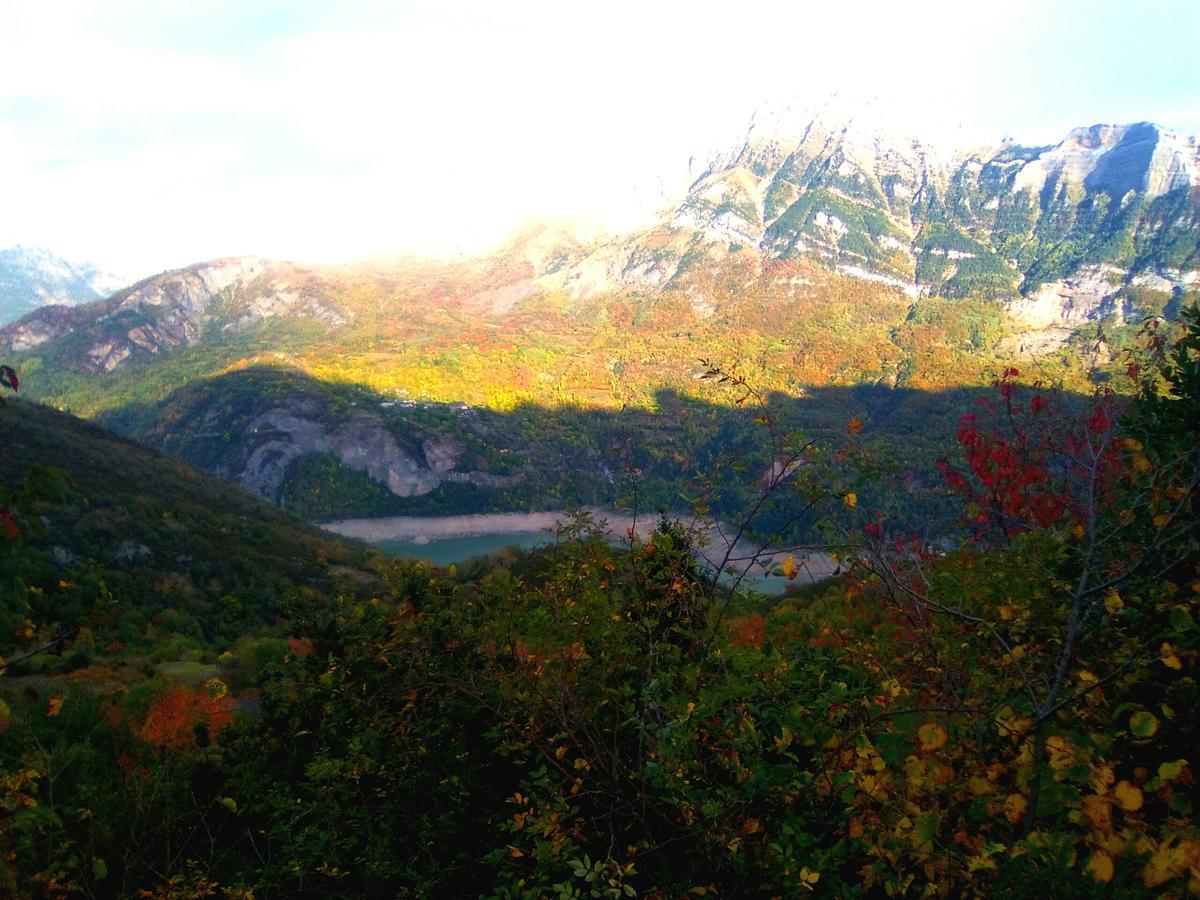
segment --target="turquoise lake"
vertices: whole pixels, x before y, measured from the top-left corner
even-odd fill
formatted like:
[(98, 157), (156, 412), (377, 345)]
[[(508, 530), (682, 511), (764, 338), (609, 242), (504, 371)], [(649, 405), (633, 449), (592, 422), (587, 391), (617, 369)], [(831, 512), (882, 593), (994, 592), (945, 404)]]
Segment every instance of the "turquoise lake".
[[(474, 557), (493, 553), (510, 546), (528, 549), (553, 543), (554, 535), (544, 532), (520, 533), (505, 532), (501, 533), (431, 540), (424, 543), (402, 540), (387, 540), (375, 542), (375, 546), (388, 553), (399, 557), (419, 559), (436, 566), (446, 566), (459, 563)], [(756, 568), (742, 580), (742, 587), (756, 590), (766, 594), (782, 594), (790, 584), (802, 583), (798, 578), (796, 582), (790, 582), (784, 577), (770, 575), (766, 569)], [(728, 575), (722, 580), (728, 583), (732, 577)]]
[(515, 546), (526, 550), (552, 542), (555, 537), (546, 533), (531, 533), (505, 533), (433, 540), (423, 543), (401, 540), (387, 540), (378, 542), (374, 545), (392, 555), (423, 560), (437, 566), (446, 566), (474, 557), (493, 553), (505, 547)]

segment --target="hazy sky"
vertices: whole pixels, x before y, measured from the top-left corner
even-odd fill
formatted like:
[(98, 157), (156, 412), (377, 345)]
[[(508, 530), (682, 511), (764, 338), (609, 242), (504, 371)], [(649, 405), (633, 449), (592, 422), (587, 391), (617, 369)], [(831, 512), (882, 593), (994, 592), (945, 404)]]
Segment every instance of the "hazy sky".
[(1075, 125), (1148, 119), (1190, 134), (1200, 133), (1200, 3), (1195, 0), (1085, 0), (756, 2), (658, 2), (651, 0), (396, 3), (221, 0), (190, 2), (119, 0), (0, 0), (0, 245), (35, 243), (136, 276), (220, 255), (249, 254), (327, 262), (392, 251), (453, 252), (487, 246), (531, 214), (592, 217), (612, 226), (631, 225), (687, 185), (689, 156), (701, 167), (708, 152), (743, 135), (754, 108), (783, 99), (817, 103), (834, 91), (845, 97), (872, 96), (899, 121), (943, 141), (973, 141), (1010, 135), (1027, 142), (1054, 142)]

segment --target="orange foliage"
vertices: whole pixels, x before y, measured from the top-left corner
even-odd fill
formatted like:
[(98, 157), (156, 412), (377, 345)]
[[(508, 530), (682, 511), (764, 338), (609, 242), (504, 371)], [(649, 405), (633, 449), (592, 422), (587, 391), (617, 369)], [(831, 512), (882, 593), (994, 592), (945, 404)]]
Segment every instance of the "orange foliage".
[(753, 611), (750, 615), (731, 623), (733, 634), (731, 641), (732, 646), (748, 646), (757, 649), (761, 649), (765, 636), (765, 621), (762, 615)]
[(161, 749), (184, 750), (195, 745), (198, 726), (204, 726), (211, 741), (232, 721), (233, 700), (228, 696), (213, 696), (214, 692), (179, 685), (153, 701), (137, 734), (143, 740)]
[(311, 640), (303, 638), (288, 637), (287, 644), (292, 655), (302, 658), (306, 657), (312, 653), (314, 649)]

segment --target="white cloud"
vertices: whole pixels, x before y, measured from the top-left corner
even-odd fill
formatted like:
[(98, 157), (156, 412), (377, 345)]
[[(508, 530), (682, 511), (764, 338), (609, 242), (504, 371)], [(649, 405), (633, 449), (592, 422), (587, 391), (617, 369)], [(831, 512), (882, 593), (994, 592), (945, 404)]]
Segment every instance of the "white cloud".
[[(531, 211), (586, 214), (625, 223), (685, 183), (688, 158), (741, 135), (755, 105), (781, 97), (870, 96), (897, 122), (948, 141), (1031, 132), (1036, 140), (1113, 111), (1177, 109), (1197, 123), (1195, 82), (1168, 98), (1090, 93), (1087, 78), (1125, 36), (1103, 30), (1104, 3), (906, 3), (847, 0), (838, 4), (677, 2), (384, 4), (256, 3), (43, 2), (8, 9), (0, 44), (0, 169), (11, 176), (0, 224), (0, 242), (36, 241), (139, 273), (222, 253), (249, 253), (328, 260), (408, 247), (424, 251), (486, 245)], [(1173, 20), (1176, 34), (1200, 19), (1194, 12)], [(1063, 37), (1063, 21), (1073, 22), (1073, 40)]]

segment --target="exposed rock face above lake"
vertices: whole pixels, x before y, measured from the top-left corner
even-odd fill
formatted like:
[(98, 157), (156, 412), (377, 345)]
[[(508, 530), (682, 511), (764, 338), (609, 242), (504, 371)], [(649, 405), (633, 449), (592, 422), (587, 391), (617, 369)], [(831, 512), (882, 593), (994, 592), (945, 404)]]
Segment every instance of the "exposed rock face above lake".
[(398, 498), (425, 496), (445, 484), (464, 484), (493, 489), (512, 484), (521, 477), (519, 473), (498, 473), (484, 469), (477, 448), (468, 445), (475, 433), (458, 417), (451, 420), (457, 425), (420, 423), (398, 410), (345, 404), (294, 373), (278, 370), (232, 372), (216, 383), (210, 382), (185, 391), (139, 426), (140, 437), (149, 444), (172, 453), (276, 502), (294, 462), (318, 454), (332, 459), (347, 470), (362, 473)]
[(364, 472), (399, 497), (423, 496), (448, 481), (491, 487), (501, 486), (507, 479), (485, 472), (457, 469), (463, 448), (451, 439), (433, 433), (405, 447), (377, 414), (365, 411), (352, 412), (333, 424), (326, 424), (318, 411), (301, 407), (277, 407), (255, 416), (246, 423), (248, 452), (235, 467), (224, 473), (252, 491), (266, 497), (276, 497), (290, 464), (304, 454), (331, 453), (349, 469)]

